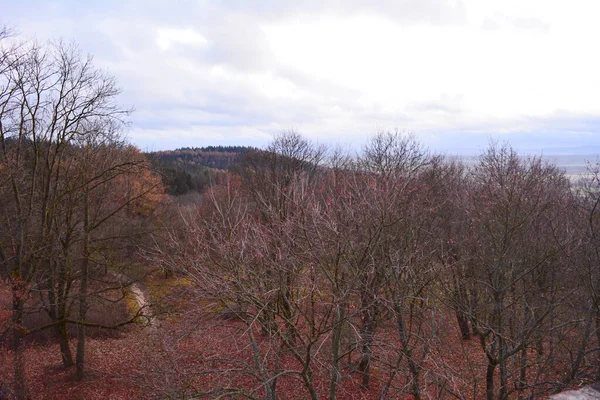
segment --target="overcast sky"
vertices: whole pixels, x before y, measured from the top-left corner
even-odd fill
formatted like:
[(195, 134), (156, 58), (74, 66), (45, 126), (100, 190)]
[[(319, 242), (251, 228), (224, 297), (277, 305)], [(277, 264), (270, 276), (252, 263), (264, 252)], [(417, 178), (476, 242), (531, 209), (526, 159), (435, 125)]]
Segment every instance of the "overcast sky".
[(598, 50), (600, 5), (599, 0), (429, 0), (329, 1), (325, 0), (203, 1), (26, 1), (0, 0), (0, 23), (40, 41), (56, 38), (73, 40), (94, 57), (95, 64), (116, 76), (123, 90), (121, 103), (135, 108), (128, 134), (132, 141), (145, 150), (171, 149), (184, 146), (227, 145), (265, 145), (276, 132), (292, 129), (320, 142), (340, 142), (358, 148), (368, 136), (379, 130), (411, 131), (430, 148), (451, 153), (477, 153), (493, 138), (507, 140), (522, 152), (599, 154), (600, 150), (600, 54)]

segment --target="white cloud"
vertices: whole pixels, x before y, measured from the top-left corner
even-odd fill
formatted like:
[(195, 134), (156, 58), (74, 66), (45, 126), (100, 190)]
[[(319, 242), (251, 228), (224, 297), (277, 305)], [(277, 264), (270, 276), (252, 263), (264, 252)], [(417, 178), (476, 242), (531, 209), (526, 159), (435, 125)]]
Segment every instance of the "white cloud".
[(208, 45), (208, 40), (203, 36), (192, 29), (188, 28), (187, 29), (167, 28), (161, 28), (157, 30), (156, 41), (157, 46), (163, 51), (168, 50), (175, 44), (181, 44), (196, 47), (204, 47)]
[(488, 30), (469, 24), (461, 26), (398, 25), (384, 16), (343, 18), (325, 17), (317, 20), (308, 17), (291, 21), (281, 21), (263, 26), (275, 59), (282, 64), (310, 75), (333, 81), (361, 92), (358, 100), (366, 106), (377, 104), (385, 111), (403, 110), (416, 102), (438, 102), (440, 98), (462, 99), (455, 107), (465, 111), (472, 121), (491, 117), (513, 119), (522, 116), (543, 116), (558, 110), (565, 110), (600, 113), (600, 102), (595, 91), (590, 91), (588, 87), (598, 87), (600, 60), (593, 50), (593, 35), (574, 36), (571, 25), (554, 27), (550, 33), (535, 29), (523, 31), (512, 24), (501, 30)]

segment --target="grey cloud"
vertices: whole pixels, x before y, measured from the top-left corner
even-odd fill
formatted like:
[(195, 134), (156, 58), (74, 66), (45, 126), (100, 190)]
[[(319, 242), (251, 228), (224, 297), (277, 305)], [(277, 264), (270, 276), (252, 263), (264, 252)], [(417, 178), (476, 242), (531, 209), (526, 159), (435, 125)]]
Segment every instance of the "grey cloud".
[(240, 70), (249, 70), (254, 71), (267, 69), (272, 63), (271, 56), (265, 35), (259, 27), (256, 20), (248, 16), (236, 13), (231, 15), (226, 16), (217, 24), (209, 28), (209, 33), (208, 37), (213, 45), (208, 53), (212, 62), (219, 64), (226, 64)]
[[(536, 140), (539, 146), (580, 147), (600, 142), (600, 118), (559, 112), (546, 118), (480, 119), (473, 122), (462, 107), (459, 98), (444, 98), (415, 102), (404, 108), (392, 109), (360, 101), (361, 93), (330, 81), (319, 79), (291, 66), (278, 65), (271, 55), (260, 24), (272, 22), (283, 22), (299, 15), (309, 18), (324, 14), (331, 16), (374, 15), (383, 16), (399, 24), (464, 24), (465, 10), (461, 1), (442, 0), (362, 1), (309, 0), (305, 2), (270, 0), (259, 2), (237, 1), (125, 2), (113, 0), (108, 2), (64, 2), (53, 8), (49, 3), (38, 3), (38, 14), (45, 18), (31, 18), (26, 7), (9, 9), (17, 27), (25, 34), (37, 33), (40, 40), (59, 36), (76, 40), (84, 51), (93, 54), (98, 66), (109, 69), (117, 78), (123, 88), (121, 100), (125, 106), (134, 105), (137, 110), (132, 117), (131, 136), (142, 148), (154, 144), (163, 148), (209, 144), (258, 144), (268, 140), (268, 135), (280, 129), (293, 128), (315, 138), (337, 138), (357, 144), (379, 127), (414, 130), (431, 145), (452, 148), (468, 144), (486, 146), (488, 135), (504, 137), (526, 148), (528, 140)], [(302, 95), (296, 98), (270, 98), (249, 82), (249, 76), (268, 72), (293, 83)], [(206, 47), (178, 45), (161, 52), (156, 44), (156, 33), (159, 28), (193, 29), (209, 41)], [(484, 23), (488, 29), (513, 29), (543, 32), (549, 28), (543, 21), (532, 18), (511, 19), (505, 16), (492, 16)], [(214, 78), (210, 70), (215, 66), (222, 66), (232, 77)], [(376, 75), (378, 60), (373, 60), (367, 71)], [(482, 75), (481, 86), (494, 77)], [(393, 45), (394, 38), (382, 38), (385, 44)]]

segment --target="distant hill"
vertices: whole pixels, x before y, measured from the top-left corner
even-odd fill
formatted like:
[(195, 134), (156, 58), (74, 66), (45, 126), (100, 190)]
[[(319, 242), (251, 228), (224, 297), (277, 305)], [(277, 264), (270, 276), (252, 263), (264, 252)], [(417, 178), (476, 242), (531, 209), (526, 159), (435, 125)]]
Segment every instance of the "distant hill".
[(151, 152), (146, 153), (147, 157), (151, 160), (154, 170), (161, 174), (163, 181), (168, 193), (174, 195), (182, 195), (193, 191), (201, 192), (211, 184), (221, 181), (229, 168), (240, 156), (250, 151), (258, 150), (256, 148), (244, 146), (208, 146), (199, 148), (182, 148), (174, 150)]

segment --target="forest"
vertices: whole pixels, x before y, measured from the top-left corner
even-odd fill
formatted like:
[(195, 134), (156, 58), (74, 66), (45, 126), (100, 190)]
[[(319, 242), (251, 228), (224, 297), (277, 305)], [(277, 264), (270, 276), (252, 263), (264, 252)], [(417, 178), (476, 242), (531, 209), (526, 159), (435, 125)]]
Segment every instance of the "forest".
[(200, 193), (204, 191), (208, 185), (221, 182), (225, 172), (238, 160), (240, 156), (249, 151), (258, 150), (252, 147), (236, 146), (209, 146), (201, 148), (184, 148), (168, 151), (161, 151), (144, 153), (152, 163), (152, 169), (161, 175), (166, 193), (177, 196), (183, 195), (195, 192)]
[[(210, 147), (146, 154), (127, 142), (124, 134), (130, 110), (119, 105), (117, 82), (74, 45), (59, 43), (44, 45), (26, 42), (0, 47), (0, 399), (126, 398), (131, 399), (433, 399), (534, 399), (600, 380), (600, 163), (590, 163), (586, 174), (575, 180), (540, 157), (523, 157), (507, 143), (492, 142), (472, 165), (428, 151), (413, 135), (395, 131), (379, 131), (357, 152), (316, 144), (294, 131), (280, 132), (266, 148)], [(181, 195), (193, 190), (201, 194), (192, 201), (182, 201)]]

